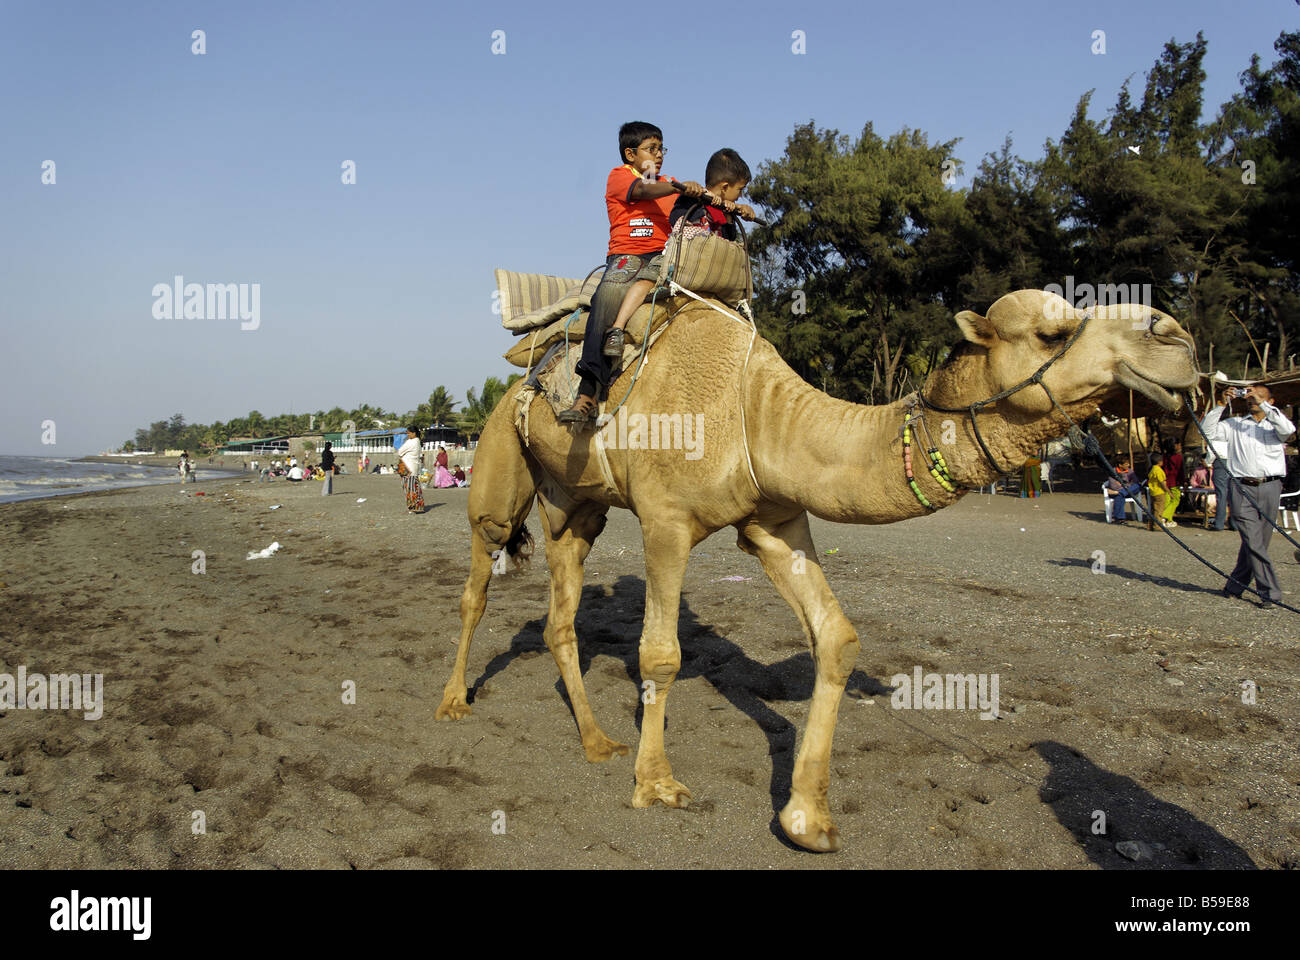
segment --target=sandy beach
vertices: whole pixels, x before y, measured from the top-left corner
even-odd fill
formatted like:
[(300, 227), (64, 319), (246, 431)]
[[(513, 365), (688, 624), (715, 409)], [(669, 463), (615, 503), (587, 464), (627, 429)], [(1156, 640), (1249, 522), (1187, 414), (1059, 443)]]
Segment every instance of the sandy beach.
[[(1300, 616), (1218, 596), (1222, 582), (1159, 533), (1103, 524), (1098, 495), (1053, 494), (1036, 501), (974, 494), (939, 515), (878, 528), (812, 522), (822, 564), (863, 645), (836, 730), (830, 794), (845, 850), (823, 857), (793, 849), (775, 829), (814, 678), (797, 619), (727, 530), (699, 544), (688, 569), (681, 617), (682, 669), (668, 702), (667, 755), (695, 798), (688, 810), (632, 809), (632, 756), (588, 765), (542, 631), (548, 598), (543, 546), (525, 570), (495, 579), (469, 661), (473, 715), (455, 724), (433, 719), (456, 647), (459, 598), (468, 566), (466, 490), (426, 490), (427, 513), (407, 516), (395, 476), (340, 476), (329, 499), (317, 485), (223, 480), (0, 505), (0, 672), (103, 674), (103, 717), (91, 721), (75, 710), (7, 709), (0, 717), (0, 867), (234, 867), (1191, 868), (1300, 867), (1300, 693), (1295, 686)], [(577, 627), (588, 693), (606, 733), (635, 747), (640, 717), (637, 646), (645, 587), (638, 524), (630, 513), (615, 509), (590, 558)], [(1000, 718), (983, 721), (975, 711), (893, 709), (890, 677), (916, 669), (1000, 676)], [(1190, 543), (1221, 566), (1233, 563), (1236, 535), (1181, 528)], [(1290, 604), (1300, 599), (1300, 568), (1289, 545), (1275, 537), (1272, 554)], [(1132, 863), (1114, 849), (1121, 840), (1145, 841), (1152, 857)], [(269, 559), (244, 559), (276, 540), (283, 548)], [(1257, 703), (1243, 703), (1242, 682), (1255, 684)], [(1107, 833), (1092, 832), (1101, 809)]]

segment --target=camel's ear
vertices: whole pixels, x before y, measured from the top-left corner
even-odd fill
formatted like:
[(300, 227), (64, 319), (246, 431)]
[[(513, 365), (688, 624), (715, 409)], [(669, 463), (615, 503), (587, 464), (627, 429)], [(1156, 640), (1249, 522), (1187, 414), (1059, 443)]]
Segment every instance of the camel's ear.
[(997, 335), (990, 321), (985, 317), (971, 311), (962, 311), (956, 315), (955, 319), (966, 340), (973, 343), (986, 348), (991, 348), (997, 339)]

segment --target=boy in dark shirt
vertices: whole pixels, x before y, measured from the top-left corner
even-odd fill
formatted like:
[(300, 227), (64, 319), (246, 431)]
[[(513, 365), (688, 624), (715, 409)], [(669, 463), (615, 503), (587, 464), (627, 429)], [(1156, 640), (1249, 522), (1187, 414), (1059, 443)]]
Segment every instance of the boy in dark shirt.
[[(610, 240), (605, 273), (593, 296), (582, 347), (582, 357), (575, 368), (582, 378), (576, 403), (557, 417), (562, 422), (580, 422), (595, 418), (597, 390), (608, 386), (612, 370), (605, 351), (605, 327), (620, 314), (629, 286), (642, 279), (654, 283), (669, 230), (668, 216), (679, 187), (684, 195), (697, 198), (704, 194), (703, 186), (695, 182), (676, 183), (658, 175), (659, 167), (665, 154), (661, 129), (647, 122), (624, 123), (619, 132), (619, 152), (623, 165), (612, 170), (607, 180), (606, 202), (610, 225)], [(622, 327), (616, 334), (618, 347), (609, 351), (615, 356), (621, 355)]]
[(740, 237), (735, 221), (735, 213), (753, 220), (755, 212), (747, 205), (735, 203), (752, 178), (750, 169), (735, 150), (723, 147), (711, 156), (706, 167), (705, 187), (707, 194), (703, 202), (683, 195), (678, 198), (669, 215), (670, 229), (684, 216), (688, 216), (686, 229), (704, 233), (714, 233), (726, 240), (735, 241)]

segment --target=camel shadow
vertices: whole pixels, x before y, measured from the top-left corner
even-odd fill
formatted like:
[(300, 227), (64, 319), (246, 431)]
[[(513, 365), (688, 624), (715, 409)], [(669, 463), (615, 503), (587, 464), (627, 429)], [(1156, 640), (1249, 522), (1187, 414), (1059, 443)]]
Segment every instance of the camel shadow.
[(1106, 523), (1104, 511), (1091, 512), (1093, 511), (1068, 510), (1067, 514), (1072, 517), (1083, 520)]
[[(1125, 579), (1151, 583), (1155, 585), (1176, 589), (1183, 592), (1202, 593), (1217, 595), (1221, 593), (1221, 588), (1189, 583), (1168, 577), (1158, 576), (1128, 569), (1107, 563), (1104, 576), (1115, 575)], [(1046, 561), (1056, 566), (1080, 568), (1091, 570), (1093, 563), (1091, 559), (1069, 558)]]
[[(1155, 797), (1131, 779), (1096, 766), (1079, 751), (1055, 741), (1040, 741), (1032, 746), (1051, 767), (1039, 790), (1040, 799), (1051, 807), (1059, 823), (1073, 834), (1086, 856), (1101, 869), (1114, 870), (1173, 869), (1259, 869), (1242, 848), (1181, 807)], [(1123, 841), (1142, 841), (1151, 848), (1151, 854), (1135, 862), (1116, 851), (1116, 844)], [(1093, 834), (1093, 825), (1100, 822), (1099, 813), (1105, 816), (1105, 835)]]
[[(777, 701), (810, 701), (816, 674), (811, 656), (806, 650), (769, 665), (750, 658), (740, 647), (703, 623), (684, 598), (679, 605), (678, 635), (683, 659), (677, 680), (703, 677), (735, 708), (750, 718), (765, 735), (772, 764), (769, 788), (773, 811), (770, 829), (773, 835), (791, 850), (802, 850), (787, 839), (777, 817), (789, 799), (797, 733), (795, 726), (768, 704)], [(645, 582), (640, 576), (621, 575), (608, 594), (603, 586), (585, 586), (574, 623), (578, 637), (579, 671), (585, 676), (597, 656), (608, 656), (620, 661), (634, 692), (640, 689), (639, 646), (645, 599)], [(545, 617), (528, 621), (513, 638), (509, 649), (494, 657), (471, 686), (466, 702), (473, 702), (475, 692), (519, 657), (529, 658), (547, 650), (543, 637)], [(888, 695), (893, 689), (856, 668), (849, 679), (845, 691), (869, 697)], [(555, 687), (572, 715), (573, 709), (562, 680), (557, 678)], [(638, 697), (634, 721), (639, 734), (643, 718), (643, 705)], [(801, 635), (792, 612), (791, 634)], [(670, 709), (665, 727), (672, 722)]]

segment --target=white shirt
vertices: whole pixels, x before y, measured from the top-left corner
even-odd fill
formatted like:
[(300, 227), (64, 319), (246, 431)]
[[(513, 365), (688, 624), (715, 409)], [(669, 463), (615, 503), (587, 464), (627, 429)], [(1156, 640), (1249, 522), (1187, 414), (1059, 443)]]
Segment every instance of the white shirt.
[(288, 477), (294, 480), (299, 480), (303, 479), (303, 469), (297, 466), (294, 466), (289, 470)]
[(408, 438), (398, 450), (398, 456), (412, 473), (418, 473), (420, 464), (422, 447), (419, 438)]
[(1229, 473), (1240, 478), (1260, 478), (1285, 475), (1284, 441), (1297, 432), (1293, 423), (1274, 406), (1261, 400), (1258, 407), (1265, 412), (1265, 418), (1258, 422), (1251, 416), (1222, 418), (1226, 407), (1220, 406), (1210, 411), (1202, 422), (1202, 428), (1209, 440), (1223, 442)]

